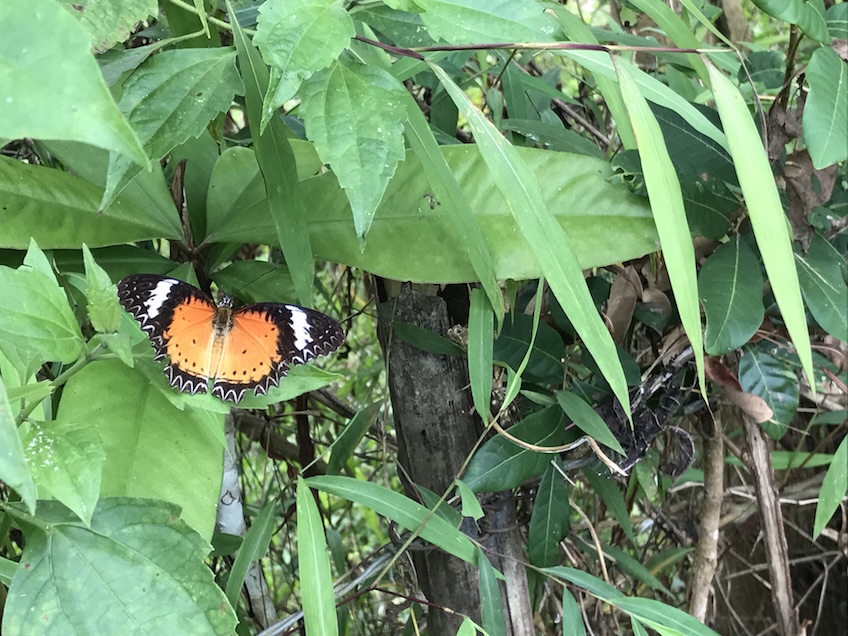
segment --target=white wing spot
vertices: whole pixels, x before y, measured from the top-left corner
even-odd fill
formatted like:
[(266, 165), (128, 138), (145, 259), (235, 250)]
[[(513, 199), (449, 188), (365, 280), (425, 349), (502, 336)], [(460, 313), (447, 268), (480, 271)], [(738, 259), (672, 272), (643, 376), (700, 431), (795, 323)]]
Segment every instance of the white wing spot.
[(147, 319), (152, 319), (158, 316), (161, 308), (163, 304), (167, 299), (170, 293), (172, 287), (179, 282), (174, 279), (163, 279), (157, 283), (150, 296), (144, 303), (145, 307), (147, 308), (146, 313)]
[(309, 343), (314, 340), (311, 336), (307, 317), (306, 313), (296, 306), (286, 305), (286, 307), (291, 313), (290, 325), (293, 331), (295, 339), (294, 346), (299, 351), (304, 350)]

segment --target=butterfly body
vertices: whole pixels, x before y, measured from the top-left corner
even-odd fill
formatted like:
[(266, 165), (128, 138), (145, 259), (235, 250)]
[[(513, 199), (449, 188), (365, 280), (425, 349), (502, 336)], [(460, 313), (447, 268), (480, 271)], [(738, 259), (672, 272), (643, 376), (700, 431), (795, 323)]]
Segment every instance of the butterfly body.
[(338, 348), (344, 340), (344, 333), (337, 322), (325, 314), (295, 305), (279, 303), (258, 303), (234, 309), (232, 299), (225, 295), (217, 305), (198, 289), (177, 279), (149, 274), (127, 276), (117, 285), (120, 304), (134, 317), (153, 345), (156, 360), (170, 358), (164, 370), (170, 384), (182, 392), (197, 393), (210, 392), (223, 400), (240, 401), (250, 388), (258, 395), (265, 394), (271, 386), (277, 386), (292, 364), (301, 364)]

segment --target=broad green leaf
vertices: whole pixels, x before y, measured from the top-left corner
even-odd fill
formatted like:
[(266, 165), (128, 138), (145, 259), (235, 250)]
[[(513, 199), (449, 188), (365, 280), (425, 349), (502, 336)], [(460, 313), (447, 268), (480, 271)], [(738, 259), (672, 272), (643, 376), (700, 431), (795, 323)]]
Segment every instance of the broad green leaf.
[(818, 169), (823, 169), (834, 163), (844, 161), (848, 156), (848, 62), (840, 58), (834, 50), (828, 47), (820, 47), (814, 51), (806, 69), (806, 79), (810, 87), (810, 92), (804, 106), (803, 117), (804, 140), (807, 145), (814, 167)]
[(465, 483), (460, 480), (456, 480), (455, 483), (461, 499), (461, 513), (463, 517), (470, 517), (476, 521), (483, 517), (485, 513), (475, 495)]
[(36, 486), (28, 464), (22, 443), (7, 395), (6, 390), (2, 377), (0, 377), (0, 480), (19, 495), (31, 513), (35, 514), (37, 493)]
[(327, 469), (327, 475), (339, 474), (367, 431), (374, 422), (382, 406), (382, 402), (375, 402), (358, 411), (345, 426), (341, 433), (333, 442), (331, 446), (331, 454)]
[[(18, 518), (27, 539), (22, 561), (29, 566), (17, 569), (8, 592), (3, 617), (4, 633), (25, 635), (102, 633), (105, 624), (111, 633), (204, 634), (232, 634), (237, 622), (236, 615), (214, 580), (213, 573), (203, 561), (211, 546), (178, 517), (179, 507), (160, 501), (109, 497), (99, 502), (88, 528), (58, 502), (44, 501), (39, 503), (39, 523), (32, 523), (25, 515)], [(96, 603), (97, 611), (92, 611), (92, 603)]]
[(56, 169), (26, 164), (0, 156), (0, 197), (3, 201), (0, 211), (0, 224), (4, 228), (0, 235), (0, 248), (26, 249), (32, 237), (45, 249), (62, 248), (79, 249), (83, 243), (94, 247), (161, 238), (175, 239), (182, 236), (177, 215), (167, 220), (161, 219), (145, 210), (141, 204), (122, 197), (101, 214), (97, 214), (103, 190), (81, 178)]
[(342, 60), (315, 74), (302, 85), (301, 113), (305, 121), (307, 136), (314, 142), (320, 158), (332, 168), (350, 203), (357, 236), (362, 241), (370, 228), (377, 207), (382, 199), (388, 183), (405, 154), (402, 134), (406, 111), (402, 98), (407, 89), (384, 69)]
[(376, 484), (350, 478), (337, 476), (310, 477), (306, 482), (308, 486), (366, 506), (375, 512), (394, 521), (407, 530), (414, 531), (429, 517), (418, 535), (449, 553), (471, 564), (476, 566), (476, 548), (467, 536), (455, 529), (444, 519), (406, 497)]
[(211, 537), (214, 526), (222, 472), (222, 447), (223, 415), (191, 408), (180, 410), (171, 405), (162, 390), (172, 392), (159, 365), (153, 368), (159, 378), (157, 387), (141, 370), (142, 360), (136, 360), (136, 369), (130, 369), (117, 360), (97, 360), (67, 380), (56, 419), (71, 422), (83, 422), (101, 437), (106, 456), (102, 473), (100, 494), (105, 497), (114, 496), (148, 497), (173, 502), (182, 508), (182, 518), (205, 537)]
[[(527, 544), (528, 558), (533, 565), (539, 567), (550, 567), (560, 561), (559, 542), (567, 535), (571, 510), (568, 501), (569, 493), (564, 476), (550, 463), (543, 474), (535, 497), (528, 531)], [(561, 468), (563, 462), (555, 455), (552, 461)]]
[[(251, 131), (257, 161), (262, 174), (267, 205), (279, 245), (283, 250), (300, 304), (311, 307), (314, 266), (313, 254), (307, 227), (308, 216), (299, 184), (295, 156), (286, 133), (286, 127), (279, 118), (272, 118), (265, 130), (261, 132), (254, 127)], [(249, 123), (261, 122), (262, 96), (267, 89), (269, 81), (267, 69), (258, 52), (236, 21), (233, 31), (233, 37), (238, 51), (239, 65), (245, 84), (245, 98)], [(259, 243), (268, 244), (268, 232)], [(232, 8), (228, 2), (229, 14)], [(242, 217), (240, 223), (246, 223)]]
[(829, 7), (825, 14), (829, 33), (835, 39), (848, 39), (848, 4), (844, 3), (838, 3)]
[(21, 400), (26, 401), (40, 401), (52, 394), (55, 388), (52, 382), (46, 381), (41, 381), (13, 388), (7, 387), (6, 390), (7, 396), (10, 403)]
[(120, 305), (117, 299), (117, 289), (107, 274), (96, 262), (87, 246), (83, 244), (83, 251), (87, 280), (87, 309), (89, 318), (96, 331), (103, 333), (115, 332), (120, 322)]
[[(433, 199), (433, 191), (417, 157), (410, 153), (398, 168), (377, 211), (364, 249), (360, 249), (353, 225), (349, 204), (334, 175), (330, 173), (302, 181), (299, 189), (310, 212), (309, 233), (317, 258), (359, 267), (388, 278), (418, 282), (467, 282), (479, 278), (466, 249), (466, 232), (458, 230), (453, 217), (457, 212), (449, 200)], [(631, 194), (626, 185), (612, 183), (612, 172), (607, 162), (584, 156), (527, 148), (516, 149), (533, 172), (547, 175), (540, 184), (546, 203), (571, 240), (582, 268), (587, 269), (635, 258), (656, 250), (657, 232), (646, 199)], [(542, 274), (535, 256), (521, 234), (478, 149), (474, 144), (440, 148), (464, 194), (493, 257), (496, 278), (522, 280), (537, 278)], [(228, 168), (214, 171), (208, 201), (210, 234), (206, 242), (268, 243), (275, 230), (258, 167), (251, 149), (233, 149), (222, 155)]]
[(141, 166), (147, 165), (147, 158), (137, 135), (124, 119), (113, 101), (90, 49), (92, 44), (84, 29), (60, 3), (53, 0), (6, 0), (0, 4), (0, 20), (5, 34), (0, 41), (0, 85), (4, 86), (4, 95), (0, 103), (0, 138), (17, 139), (28, 137), (39, 139), (63, 139), (83, 142), (119, 153)]
[(807, 36), (824, 44), (830, 44), (831, 40), (827, 28), (825, 17), (825, 9), (823, 0), (753, 0), (754, 4), (765, 13), (780, 20), (797, 25)]
[(259, 513), (253, 520), (239, 547), (238, 552), (230, 570), (225, 591), (227, 599), (233, 607), (237, 607), (247, 573), (251, 562), (260, 560), (266, 556), (277, 521), (275, 499), (268, 499)]
[(749, 246), (737, 235), (728, 242), (722, 245), (705, 260), (699, 275), (699, 291), (706, 319), (705, 348), (710, 355), (723, 355), (745, 344), (753, 335), (762, 323), (764, 312), (762, 299), (763, 281), (758, 260)]
[(322, 519), (309, 486), (302, 478), (298, 476), (296, 498), (298, 558), (305, 631), (311, 634), (319, 634), (331, 636), (338, 633), (338, 626), (329, 557)]
[(78, 516), (86, 525), (90, 524), (100, 492), (102, 466), (105, 459), (103, 445), (96, 430), (89, 426), (89, 422), (75, 422), (64, 420), (54, 420), (47, 422), (32, 422), (30, 431), (25, 441), (25, 452), (34, 478), (39, 486), (40, 496), (45, 499), (52, 497), (61, 502)]
[(505, 623), (497, 573), (488, 558), (482, 550), (478, 550), (479, 581), (481, 604), (482, 625), (489, 636), (503, 636), (505, 632)]
[(774, 356), (768, 349), (769, 345), (758, 343), (743, 348), (739, 361), (738, 380), (744, 391), (761, 397), (773, 411), (772, 419), (762, 424), (764, 430), (773, 439), (777, 440), (782, 437), (795, 414), (799, 401), (798, 381), (792, 368), (788, 363)]
[(15, 270), (0, 266), (0, 286), (3, 295), (0, 304), (0, 340), (13, 345), (24, 343), (27, 348), (38, 353), (43, 361), (73, 362), (83, 354), (85, 342), (64, 291), (59, 287), (55, 280), (41, 272), (25, 266)]
[[(134, 71), (122, 85), (122, 96), (118, 106), (142, 141), (145, 151), (156, 162), (177, 146), (191, 137), (197, 137), (204, 132), (212, 119), (229, 108), (235, 95), (244, 93), (244, 88), (235, 65), (236, 53), (230, 48), (203, 49), (186, 48), (166, 51), (150, 58)], [(141, 170), (140, 166), (133, 167), (125, 157), (113, 153), (110, 157), (109, 172), (101, 206), (105, 209), (133, 176)]]
[(71, 13), (77, 17), (90, 38), (92, 47), (97, 51), (105, 51), (117, 43), (128, 40), (136, 23), (155, 17), (158, 11), (158, 0), (75, 0), (62, 2), (71, 8)]
[(270, 301), (279, 302), (296, 302), (296, 295), (288, 268), (283, 265), (255, 260), (244, 260), (234, 262), (214, 273), (212, 277), (219, 288), (247, 302), (253, 303)]
[(337, 59), (355, 33), (353, 21), (341, 0), (271, 0), (260, 5), (256, 32), (253, 42), (271, 68), (271, 77), (267, 94), (264, 101), (261, 127), (263, 131), (274, 111), (295, 95), (303, 82), (315, 72), (325, 68)]
[[(405, 91), (403, 99), (406, 107), (407, 121), (404, 129), (405, 135), (413, 152), (419, 161), (427, 182), (432, 186), (434, 202), (445, 205), (454, 211), (449, 217), (453, 223), (459, 236), (463, 237), (463, 244), (473, 268), (487, 295), (500, 327), (504, 314), (503, 297), (495, 273), (494, 260), (466, 195), (461, 188), (433, 135), (428, 123), (415, 100), (409, 93)], [(407, 164), (401, 162), (399, 169)]]
[(555, 398), (562, 409), (576, 426), (599, 442), (622, 455), (626, 455), (626, 453), (601, 417), (581, 398), (577, 394), (567, 391), (555, 391)]
[(7, 587), (10, 585), (12, 578), (20, 565), (19, 563), (2, 557), (0, 557), (0, 582)]
[(489, 420), (491, 408), (493, 346), (494, 342), (494, 324), (492, 307), (482, 289), (472, 289), (468, 328), (468, 368), (473, 400), (476, 411), (486, 424)]
[[(541, 474), (552, 458), (551, 454), (528, 450), (515, 444), (500, 434), (484, 443), (472, 459), (467, 471), (462, 478), (465, 484), (476, 493), (487, 492), (498, 492), (516, 487), (529, 478)], [(549, 447), (561, 444), (564, 438), (564, 419), (559, 408), (550, 407), (526, 417), (506, 431), (511, 435), (529, 444), (544, 447)]]
[(817, 234), (812, 240), (806, 253), (796, 247), (795, 254), (802, 294), (811, 313), (818, 323), (830, 334), (844, 343), (848, 343), (848, 289), (841, 269), (845, 263), (844, 257), (831, 245)]
[(411, 323), (401, 322), (394, 322), (392, 325), (394, 336), (400, 340), (424, 351), (431, 353), (445, 355), (461, 355), (465, 353), (459, 345), (448, 339), (427, 329)]
[(762, 84), (768, 89), (779, 89), (783, 85), (786, 65), (784, 56), (780, 51), (772, 50), (754, 51), (745, 59), (745, 65), (740, 67), (736, 80), (741, 84), (751, 81)]
[(582, 275), (582, 271), (565, 232), (548, 210), (536, 177), (529, 169), (512, 145), (508, 143), (445, 72), (438, 66), (431, 64), (431, 68), (465, 117), (474, 132), (476, 141), (498, 187), (512, 212), (520, 231), (535, 253), (544, 276), (587, 348), (592, 352), (611, 388), (629, 415), (629, 396), (612, 337), (597, 313)]
[(790, 232), (777, 190), (772, 171), (759, 134), (744, 99), (735, 86), (711, 64), (708, 64), (713, 91), (724, 129), (728, 134), (730, 149), (760, 252), (780, 311), (811, 386), (814, 382), (811, 348), (804, 310), (793, 255)]
[(637, 142), (647, 188), (662, 248), (663, 256), (672, 286), (679, 315), (694, 352), (700, 387), (703, 395), (707, 395), (704, 369), (703, 348), (694, 251), (686, 218), (680, 185), (658, 124), (645, 99), (639, 91), (628, 66), (618, 65), (620, 86)]
[(538, 42), (553, 41), (558, 26), (534, 0), (499, 0), (495, 2), (488, 0), (415, 0), (415, 4), (421, 9), (420, 15), (430, 35), (435, 38), (454, 44), (516, 42)]
[(844, 437), (833, 457), (823, 481), (816, 510), (813, 538), (817, 538), (828, 523), (848, 490), (848, 437)]

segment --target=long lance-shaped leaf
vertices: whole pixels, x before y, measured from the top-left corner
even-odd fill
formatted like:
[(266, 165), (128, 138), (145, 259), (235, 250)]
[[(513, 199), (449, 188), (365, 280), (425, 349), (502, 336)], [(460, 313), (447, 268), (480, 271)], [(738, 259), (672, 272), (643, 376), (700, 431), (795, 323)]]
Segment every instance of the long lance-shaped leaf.
[(744, 99), (733, 83), (709, 62), (707, 66), (718, 111), (729, 143), (729, 147), (755, 235), (777, 304), (811, 387), (815, 388), (810, 342), (792, 246), (790, 231), (780, 200), (773, 174), (757, 130)]
[(473, 129), (476, 142), (497, 185), (513, 215), (520, 230), (535, 254), (545, 278), (615, 394), (629, 415), (630, 405), (626, 382), (613, 341), (596, 310), (576, 257), (564, 230), (547, 209), (535, 176), (528, 168), (516, 150), (438, 65), (429, 65)]
[(701, 327), (694, 251), (687, 222), (680, 184), (663, 138), (662, 131), (646, 100), (640, 92), (628, 68), (616, 63), (621, 90), (636, 138), (647, 189), (669, 276), (673, 289), (682, 324), (693, 347), (702, 395), (706, 398), (702, 334)]
[[(237, 49), (242, 78), (245, 86), (245, 100), (252, 131), (257, 160), (265, 182), (267, 195), (279, 242), (283, 250), (299, 300), (302, 305), (311, 306), (313, 275), (313, 257), (306, 219), (306, 211), (299, 190), (294, 154), (285, 132), (285, 126), (279, 118), (272, 118), (263, 134), (259, 134), (263, 99), (269, 80), (269, 73), (258, 52), (247, 38), (237, 21), (233, 22), (233, 35)], [(228, 2), (228, 14), (233, 14)]]

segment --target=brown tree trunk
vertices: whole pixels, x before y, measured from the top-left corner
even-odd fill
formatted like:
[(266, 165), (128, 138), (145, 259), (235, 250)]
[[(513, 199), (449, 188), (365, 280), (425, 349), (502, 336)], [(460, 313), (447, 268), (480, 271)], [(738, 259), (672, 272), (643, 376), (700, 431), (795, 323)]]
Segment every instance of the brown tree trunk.
[[(482, 422), (473, 412), (465, 357), (429, 353), (393, 337), (393, 324), (397, 322), (411, 323), (446, 337), (449, 326), (467, 323), (467, 292), (461, 287), (457, 302), (449, 303), (435, 293), (435, 286), (411, 286), (378, 279), (378, 331), (387, 364), (387, 374), (399, 449), (399, 463), (413, 483), (405, 483), (408, 495), (416, 500), (415, 486), (421, 486), (441, 494), (451, 485), (483, 430)], [(479, 624), (481, 619), (478, 572), (476, 568), (439, 550), (412, 552), (421, 589), (435, 608), (430, 609), (428, 622), (431, 635), (455, 634), (465, 614)], [(514, 559), (522, 559), (520, 538), (516, 532), (504, 531), (515, 526), (515, 504), (509, 492), (485, 498), (486, 517), (476, 525), (468, 518), (461, 528), (475, 539), (480, 527), (488, 528), (490, 535), (482, 544), (497, 555), (509, 557), (509, 562), (490, 557), (493, 565), (506, 575), (508, 585), (500, 584), (507, 635), (532, 634), (532, 615), (524, 570)]]

